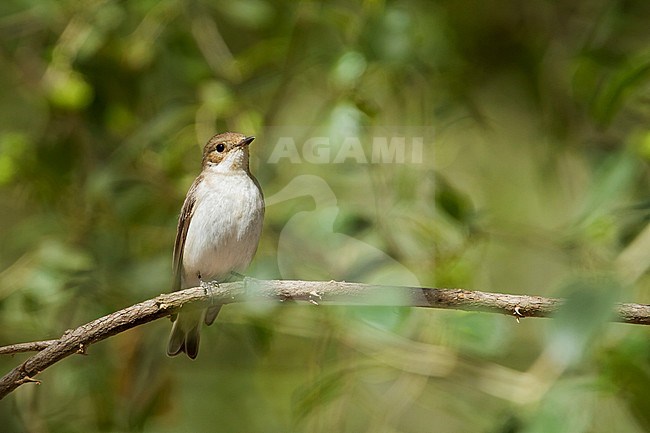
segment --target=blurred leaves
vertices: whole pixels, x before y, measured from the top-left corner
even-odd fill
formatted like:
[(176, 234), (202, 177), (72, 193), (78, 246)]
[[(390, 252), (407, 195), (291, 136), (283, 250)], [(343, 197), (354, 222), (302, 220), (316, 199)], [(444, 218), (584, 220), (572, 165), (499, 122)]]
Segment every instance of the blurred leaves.
[(609, 124), (617, 113), (618, 114), (626, 99), (641, 85), (648, 81), (650, 77), (650, 51), (637, 56), (630, 56), (620, 68), (619, 70), (615, 71), (605, 80), (600, 92), (597, 93), (593, 102), (593, 108), (595, 117), (604, 124)]
[(25, 159), (25, 154), (28, 150), (29, 144), (28, 146), (27, 138), (24, 134), (17, 132), (8, 132), (0, 137), (0, 185), (6, 184), (11, 182), (17, 174), (19, 170), (19, 165), (21, 161)]
[[(609, 307), (617, 300), (650, 302), (648, 201), (650, 196), (650, 79), (648, 58), (650, 3), (641, 1), (534, 3), (512, 0), (437, 2), (402, 0), (387, 2), (249, 0), (234, 2), (11, 0), (0, 4), (0, 339), (2, 344), (56, 337), (66, 329), (169, 289), (175, 223), (185, 192), (199, 170), (201, 144), (215, 131), (234, 130), (257, 136), (250, 163), (269, 200), (263, 238), (250, 275), (272, 278), (337, 279), (390, 284), (452, 287), (568, 297), (556, 319), (515, 322), (512, 318), (446, 311), (326, 306), (228, 306), (215, 326), (204, 330), (201, 357), (194, 362), (162, 356), (168, 325), (164, 320), (119, 336), (45, 373), (40, 388), (21, 388), (10, 405), (0, 405), (3, 428), (8, 431), (312, 431), (427, 431), (434, 425), (441, 431), (642, 431), (650, 429), (647, 417), (648, 334), (645, 328), (607, 324)], [(22, 361), (19, 357), (0, 359), (4, 371)], [(271, 160), (283, 142), (292, 156)]]
[(82, 109), (89, 105), (93, 97), (93, 91), (91, 87), (83, 77), (82, 75), (74, 71), (58, 70), (50, 70), (46, 79), (47, 94), (52, 104), (57, 107), (66, 109), (75, 110)]
[(569, 284), (561, 289), (559, 296), (565, 300), (554, 317), (550, 339), (549, 350), (554, 361), (563, 367), (578, 363), (587, 349), (604, 330), (605, 325), (612, 317), (612, 310), (614, 303), (620, 297), (621, 289), (616, 282), (603, 277), (599, 279), (595, 278), (580, 280)]
[(650, 370), (648, 360), (650, 353), (650, 346), (646, 340), (630, 340), (625, 342), (623, 347), (613, 348), (604, 354), (602, 360), (605, 371), (604, 379), (608, 380), (615, 389), (616, 393), (621, 396), (631, 412), (633, 413), (641, 428), (646, 431), (650, 429), (650, 403), (647, 398), (647, 391), (650, 386)]

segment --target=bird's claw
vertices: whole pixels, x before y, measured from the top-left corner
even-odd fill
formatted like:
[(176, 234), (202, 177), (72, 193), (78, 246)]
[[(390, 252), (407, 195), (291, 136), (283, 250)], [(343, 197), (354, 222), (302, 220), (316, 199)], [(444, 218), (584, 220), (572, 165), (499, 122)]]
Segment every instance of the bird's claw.
[(208, 282), (201, 280), (200, 283), (200, 287), (204, 289), (204, 293), (207, 297), (208, 295), (212, 296), (214, 290), (219, 288), (220, 287), (218, 282), (214, 281), (210, 281)]

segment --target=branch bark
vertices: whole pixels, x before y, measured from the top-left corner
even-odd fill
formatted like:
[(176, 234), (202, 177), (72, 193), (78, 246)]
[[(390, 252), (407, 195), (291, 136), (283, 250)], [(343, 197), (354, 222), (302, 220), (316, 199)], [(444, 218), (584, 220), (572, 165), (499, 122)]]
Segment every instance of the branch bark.
[[(39, 382), (33, 378), (50, 366), (75, 353), (84, 353), (89, 345), (135, 327), (172, 314), (184, 305), (192, 305), (198, 308), (210, 305), (252, 301), (305, 301), (314, 304), (338, 304), (376, 306), (404, 306), (479, 311), (510, 315), (518, 319), (526, 317), (549, 317), (563, 302), (559, 299), (533, 296), (492, 293), (459, 289), (447, 289), (370, 285), (358, 283), (309, 281), (273, 280), (258, 280), (247, 278), (240, 282), (224, 283), (207, 293), (204, 288), (198, 287), (161, 295), (100, 318), (64, 333), (60, 339), (16, 344), (0, 348), (0, 354), (11, 354), (29, 351), (39, 351), (0, 379), (0, 400), (24, 383)], [(624, 323), (650, 325), (650, 305), (634, 304), (617, 304), (615, 320)]]

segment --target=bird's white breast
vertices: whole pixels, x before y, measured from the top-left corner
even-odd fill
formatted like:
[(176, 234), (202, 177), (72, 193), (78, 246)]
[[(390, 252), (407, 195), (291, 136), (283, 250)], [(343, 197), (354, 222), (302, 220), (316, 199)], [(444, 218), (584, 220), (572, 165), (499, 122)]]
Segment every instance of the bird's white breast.
[(250, 263), (256, 251), (261, 232), (264, 212), (264, 202), (260, 191), (255, 183), (244, 170), (233, 172), (207, 172), (196, 190), (196, 203), (188, 231), (183, 254), (183, 287), (190, 287), (198, 285), (200, 276), (203, 281), (219, 281), (229, 277), (231, 272), (243, 272)]

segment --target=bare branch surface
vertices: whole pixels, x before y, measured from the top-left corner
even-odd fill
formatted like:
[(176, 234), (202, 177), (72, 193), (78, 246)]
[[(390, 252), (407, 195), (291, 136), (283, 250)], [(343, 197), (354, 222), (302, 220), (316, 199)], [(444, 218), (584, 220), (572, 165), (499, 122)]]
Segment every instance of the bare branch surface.
[[(59, 339), (16, 344), (0, 347), (0, 354), (12, 354), (31, 351), (39, 351), (0, 379), (0, 400), (24, 383), (37, 382), (34, 377), (53, 364), (75, 353), (84, 353), (91, 344), (140, 325), (168, 316), (187, 303), (198, 307), (210, 305), (252, 301), (304, 301), (317, 305), (326, 304), (380, 306), (403, 306), (491, 312), (510, 315), (518, 319), (526, 317), (549, 317), (562, 303), (561, 299), (484, 292), (459, 289), (447, 289), (370, 285), (358, 283), (310, 281), (272, 280), (258, 280), (247, 278), (240, 282), (223, 283), (208, 293), (204, 288), (198, 287), (161, 295), (100, 318), (71, 330), (66, 331)], [(624, 323), (650, 325), (650, 305), (634, 304), (617, 304), (615, 320)]]
[(19, 343), (6, 346), (0, 347), (0, 355), (4, 355), (9, 354), (11, 355), (19, 353), (38, 351), (43, 350), (59, 340), (45, 340), (43, 341), (39, 341), (23, 343)]

